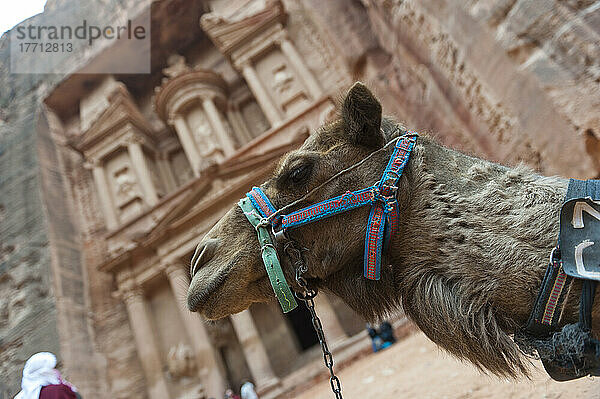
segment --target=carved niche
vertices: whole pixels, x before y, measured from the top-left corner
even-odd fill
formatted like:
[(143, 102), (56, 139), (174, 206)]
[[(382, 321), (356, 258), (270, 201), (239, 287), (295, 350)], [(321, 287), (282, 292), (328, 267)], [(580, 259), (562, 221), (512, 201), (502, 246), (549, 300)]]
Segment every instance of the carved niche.
[(140, 111), (124, 84), (116, 82), (107, 98), (108, 106), (90, 125), (83, 133), (72, 142), (73, 146), (81, 152), (86, 160), (97, 169), (94, 176), (99, 198), (102, 203), (109, 228), (114, 228), (144, 211), (147, 206), (153, 206), (161, 196), (165, 194), (164, 184), (157, 170), (157, 150), (155, 132)]
[[(166, 122), (174, 128), (179, 137), (186, 154), (193, 169), (197, 170), (198, 166), (208, 160), (219, 161), (234, 150), (232, 134), (226, 123), (227, 95), (227, 84), (219, 74), (209, 70), (190, 68), (183, 57), (178, 55), (169, 57), (169, 66), (162, 70), (165, 76), (161, 85), (155, 89), (154, 107), (159, 116)], [(203, 159), (193, 159), (199, 156)]]
[(284, 115), (288, 116), (292, 115), (309, 104), (309, 97), (305, 89), (302, 84), (298, 79), (294, 70), (289, 66), (289, 62), (284, 55), (278, 48), (274, 47), (266, 54), (255, 61), (255, 68), (260, 79), (267, 84), (268, 89), (275, 102), (280, 108)]
[(230, 58), (235, 68), (242, 73), (247, 80), (254, 80), (248, 71), (249, 67), (254, 70), (263, 90), (253, 88), (254, 95), (261, 104), (272, 103), (284, 118), (290, 117), (307, 106), (311, 100), (315, 100), (322, 94), (319, 86), (289, 38), (285, 25), (288, 17), (280, 0), (255, 0), (242, 4), (222, 4), (211, 13), (202, 15), (201, 25), (216, 46)]

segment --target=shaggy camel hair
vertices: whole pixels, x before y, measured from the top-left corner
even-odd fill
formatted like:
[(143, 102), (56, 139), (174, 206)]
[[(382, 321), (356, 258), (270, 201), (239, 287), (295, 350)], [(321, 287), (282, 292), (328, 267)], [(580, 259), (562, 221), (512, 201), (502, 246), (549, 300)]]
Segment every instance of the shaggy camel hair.
[[(524, 167), (510, 168), (472, 157), (444, 147), (425, 136), (420, 136), (399, 184), (400, 227), (384, 257), (380, 281), (373, 281), (363, 278), (363, 251), (369, 208), (361, 208), (295, 229), (289, 234), (302, 247), (311, 283), (340, 297), (357, 312), (369, 320), (381, 318), (401, 308), (432, 341), (456, 356), (500, 376), (527, 374), (528, 362), (510, 337), (525, 325), (540, 286), (550, 253), (557, 240), (559, 213), (569, 181), (556, 177), (543, 177)], [(260, 186), (278, 209), (291, 203), (341, 170), (359, 161), (394, 138), (398, 131), (394, 122), (381, 116), (381, 105), (364, 85), (356, 83), (344, 99), (340, 119), (314, 132), (300, 148), (284, 155), (273, 176)], [(256, 234), (237, 205), (214, 226), (199, 245), (197, 268), (188, 292), (188, 306), (209, 319), (217, 319), (246, 309), (253, 303), (273, 300), (274, 296), (261, 260)], [(300, 207), (374, 184), (380, 177), (392, 149), (376, 154), (367, 162), (322, 188)], [(581, 282), (575, 281), (570, 288), (561, 320), (562, 325), (577, 321)], [(280, 247), (279, 252), (286, 279), (297, 290), (292, 266)], [(594, 309), (594, 335), (600, 332), (600, 302), (597, 298)]]

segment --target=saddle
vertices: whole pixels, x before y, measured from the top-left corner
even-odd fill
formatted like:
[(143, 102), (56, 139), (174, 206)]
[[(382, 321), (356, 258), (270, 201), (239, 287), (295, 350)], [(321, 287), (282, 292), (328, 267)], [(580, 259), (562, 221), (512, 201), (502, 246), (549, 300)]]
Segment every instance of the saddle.
[[(597, 283), (600, 279), (600, 180), (592, 180), (584, 181), (571, 179), (561, 211), (558, 244), (552, 251), (549, 264), (527, 325), (524, 330), (515, 335), (515, 341), (525, 353), (530, 353), (535, 349), (547, 372), (554, 380), (565, 381), (586, 376), (600, 376), (600, 341), (594, 338), (591, 332), (592, 322), (591, 312)], [(580, 304), (579, 321), (559, 328), (562, 306), (574, 278), (583, 280)]]

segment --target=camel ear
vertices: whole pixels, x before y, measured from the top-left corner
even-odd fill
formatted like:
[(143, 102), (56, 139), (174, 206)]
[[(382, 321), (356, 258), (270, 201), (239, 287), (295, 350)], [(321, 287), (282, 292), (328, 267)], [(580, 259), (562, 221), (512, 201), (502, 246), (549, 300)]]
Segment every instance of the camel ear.
[(351, 88), (347, 94), (343, 104), (342, 113), (342, 119), (347, 133), (351, 141), (356, 144), (371, 148), (378, 148), (384, 145), (385, 140), (381, 131), (382, 107), (377, 99), (365, 85), (360, 82), (356, 82)]

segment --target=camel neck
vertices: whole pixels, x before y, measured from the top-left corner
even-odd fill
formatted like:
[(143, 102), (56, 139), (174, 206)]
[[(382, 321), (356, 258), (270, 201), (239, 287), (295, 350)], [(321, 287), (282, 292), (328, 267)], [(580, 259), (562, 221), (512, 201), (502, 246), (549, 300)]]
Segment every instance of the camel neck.
[(391, 256), (399, 260), (397, 269), (402, 290), (412, 292), (410, 285), (429, 278), (443, 284), (450, 294), (472, 302), (476, 306), (490, 306), (506, 328), (523, 325), (528, 316), (547, 265), (547, 258), (557, 239), (559, 214), (568, 180), (552, 177), (543, 177), (524, 167), (509, 168), (469, 156), (443, 147), (427, 138), (423, 138), (415, 151), (408, 174), (410, 192), (403, 222), (403, 230), (396, 240)]

